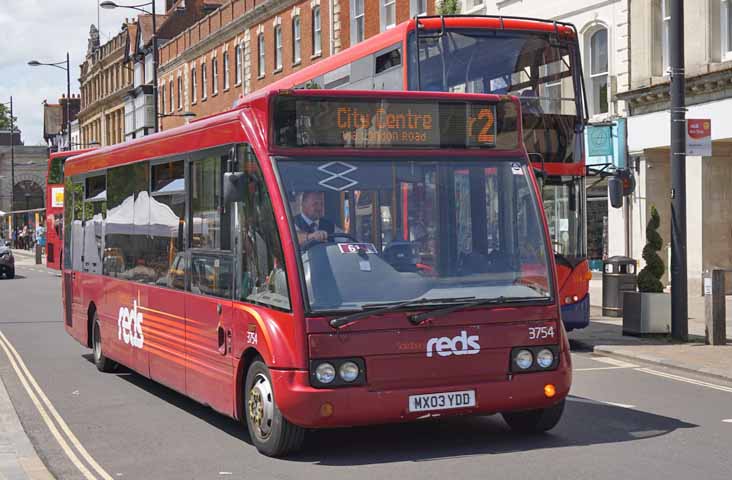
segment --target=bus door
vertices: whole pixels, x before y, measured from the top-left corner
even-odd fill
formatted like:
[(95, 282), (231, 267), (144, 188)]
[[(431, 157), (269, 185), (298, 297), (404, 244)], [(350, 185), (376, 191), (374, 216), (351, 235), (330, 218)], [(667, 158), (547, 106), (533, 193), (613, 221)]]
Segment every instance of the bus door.
[(223, 413), (229, 414), (233, 411), (232, 390), (234, 381), (233, 366), (230, 350), (234, 262), (231, 247), (230, 209), (222, 209), (222, 190), (223, 174), (228, 156), (228, 148), (217, 148), (202, 152), (190, 162), (190, 201), (189, 216), (188, 283), (189, 293), (185, 295), (186, 329), (186, 393), (193, 398)]

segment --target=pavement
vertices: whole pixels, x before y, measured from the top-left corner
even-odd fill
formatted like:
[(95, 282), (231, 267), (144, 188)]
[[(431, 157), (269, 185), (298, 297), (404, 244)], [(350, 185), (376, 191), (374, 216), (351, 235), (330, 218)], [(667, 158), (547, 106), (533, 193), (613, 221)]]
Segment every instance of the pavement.
[(573, 349), (591, 351), (596, 355), (608, 356), (660, 365), (683, 371), (692, 372), (732, 382), (732, 297), (727, 297), (726, 319), (728, 344), (724, 346), (705, 345), (704, 297), (690, 295), (688, 304), (689, 320), (688, 328), (690, 343), (675, 342), (666, 336), (637, 337), (633, 336), (622, 336), (622, 318), (607, 317), (602, 315), (602, 280), (592, 279), (590, 287), (591, 309), (590, 327), (570, 332), (569, 337), (573, 345)]

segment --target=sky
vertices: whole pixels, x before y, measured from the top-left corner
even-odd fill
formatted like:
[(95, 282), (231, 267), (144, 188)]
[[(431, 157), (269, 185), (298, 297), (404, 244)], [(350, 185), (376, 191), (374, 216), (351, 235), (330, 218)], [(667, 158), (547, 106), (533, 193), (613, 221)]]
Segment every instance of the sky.
[[(79, 66), (84, 60), (87, 49), (90, 25), (97, 25), (99, 11), (100, 35), (102, 44), (115, 36), (126, 18), (135, 18), (138, 12), (128, 9), (105, 10), (97, 8), (98, 0), (0, 0), (0, 102), (7, 103), (13, 96), (14, 110), (25, 145), (43, 145), (43, 100), (56, 104), (60, 96), (66, 93), (66, 71), (52, 67), (28, 67), (27, 62), (33, 59), (43, 63), (65, 61), (67, 51), (70, 55), (71, 71), (71, 94), (79, 94)], [(119, 4), (141, 4), (149, 0), (115, 0)], [(165, 0), (156, 0), (156, 11), (164, 12)]]

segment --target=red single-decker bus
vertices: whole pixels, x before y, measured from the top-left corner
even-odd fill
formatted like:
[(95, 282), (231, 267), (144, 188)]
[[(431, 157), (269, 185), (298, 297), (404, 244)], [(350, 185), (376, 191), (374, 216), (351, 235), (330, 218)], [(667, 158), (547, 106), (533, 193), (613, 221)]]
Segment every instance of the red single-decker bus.
[(98, 370), (110, 371), (119, 363), (246, 424), (255, 447), (265, 455), (283, 455), (302, 446), (306, 429), (411, 421), (440, 416), (499, 413), (516, 431), (546, 431), (559, 421), (572, 380), (569, 346), (561, 320), (554, 259), (537, 183), (521, 138), (520, 102), (514, 97), (469, 93), (267, 91), (250, 97), (233, 110), (195, 121), (188, 125), (75, 157), (66, 164), (65, 241), (63, 288), (65, 329), (92, 350)]

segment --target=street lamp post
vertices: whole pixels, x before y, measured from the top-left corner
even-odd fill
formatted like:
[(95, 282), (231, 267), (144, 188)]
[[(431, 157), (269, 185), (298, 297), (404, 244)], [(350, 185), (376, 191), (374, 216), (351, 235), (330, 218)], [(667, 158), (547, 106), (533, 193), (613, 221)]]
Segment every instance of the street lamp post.
[(14, 171), (14, 134), (15, 126), (14, 128), (13, 107), (13, 99), (11, 95), (9, 103), (10, 111), (10, 137), (11, 159), (11, 182), (10, 205), (10, 211), (13, 212), (14, 210), (14, 178), (15, 180)]
[[(154, 132), (158, 133), (158, 121), (159, 115), (158, 108), (158, 60), (157, 37), (156, 19), (155, 0), (149, 2), (135, 5), (119, 5), (112, 1), (104, 1), (99, 4), (100, 7), (105, 9), (126, 8), (133, 9), (151, 15), (152, 19), (152, 40), (151, 38), (153, 53), (153, 69), (152, 73), (154, 113)], [(140, 7), (151, 6), (151, 13)]]
[[(67, 150), (71, 150), (71, 130), (70, 107), (71, 96), (70, 91), (70, 63), (69, 54), (67, 51), (65, 62), (64, 61), (53, 63), (42, 63), (35, 60), (29, 61), (28, 65), (33, 67), (40, 66), (52, 66), (66, 71), (67, 75), (67, 84), (66, 107), (66, 113), (67, 145)], [(66, 67), (62, 66), (64, 62)]]

